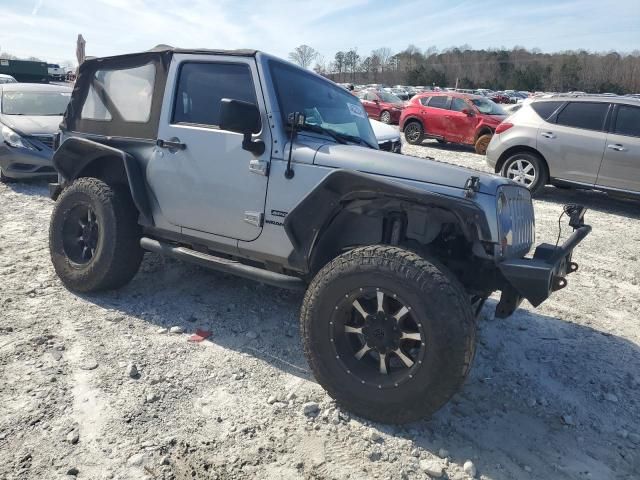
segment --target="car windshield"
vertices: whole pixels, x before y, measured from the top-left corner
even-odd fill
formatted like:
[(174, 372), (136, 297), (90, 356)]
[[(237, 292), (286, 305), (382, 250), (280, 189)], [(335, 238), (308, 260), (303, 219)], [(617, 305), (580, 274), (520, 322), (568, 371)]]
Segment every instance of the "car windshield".
[(305, 124), (315, 131), (323, 130), (339, 135), (347, 140), (376, 147), (377, 142), (368, 118), (358, 98), (340, 87), (303, 70), (275, 61), (270, 61), (271, 69), (282, 117), (285, 124), (290, 113), (299, 112), (304, 113), (306, 117)]
[(505, 110), (499, 105), (488, 99), (484, 98), (477, 98), (471, 100), (472, 102), (482, 114), (493, 115), (506, 115)]
[(71, 92), (47, 92), (25, 91), (10, 91), (2, 94), (1, 109), (2, 114), (10, 115), (43, 116), (63, 115), (70, 100)]
[(402, 100), (395, 95), (391, 93), (384, 91), (380, 91), (376, 92), (381, 99), (383, 101), (389, 103), (402, 103)]

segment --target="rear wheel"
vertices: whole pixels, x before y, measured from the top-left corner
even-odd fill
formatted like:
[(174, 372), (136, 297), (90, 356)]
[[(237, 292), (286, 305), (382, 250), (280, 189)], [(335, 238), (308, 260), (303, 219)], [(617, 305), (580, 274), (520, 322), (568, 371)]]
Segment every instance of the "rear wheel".
[(505, 161), (501, 171), (502, 176), (510, 179), (520, 184), (525, 186), (533, 193), (539, 192), (548, 182), (548, 173), (546, 165), (541, 157), (531, 152), (520, 152), (512, 155)]
[(416, 121), (412, 121), (405, 125), (404, 130), (404, 135), (406, 140), (409, 144), (416, 145), (421, 143), (424, 137), (423, 127), (420, 123)]
[(492, 134), (484, 134), (479, 137), (476, 141), (475, 146), (474, 145), (476, 154), (485, 155), (486, 153), (487, 148), (491, 140), (492, 136)]
[(377, 421), (399, 423), (414, 421), (437, 411), (459, 390), (469, 370), (475, 351), (475, 319), (468, 297), (452, 274), (412, 252), (391, 246), (373, 246), (355, 249), (333, 260), (317, 274), (306, 293), (301, 313), (301, 328), (306, 356), (318, 382), (340, 403), (358, 415)]
[(80, 178), (74, 182), (60, 194), (53, 211), (50, 224), (49, 241), (51, 258), (55, 271), (66, 286), (73, 291), (87, 292), (117, 288), (129, 282), (138, 271), (143, 255), (139, 242), (141, 231), (137, 221), (137, 210), (133, 204), (128, 189), (118, 186), (111, 186), (96, 178)]
[(391, 117), (390, 112), (386, 111), (382, 111), (380, 115), (380, 121), (386, 124), (390, 124), (391, 122)]

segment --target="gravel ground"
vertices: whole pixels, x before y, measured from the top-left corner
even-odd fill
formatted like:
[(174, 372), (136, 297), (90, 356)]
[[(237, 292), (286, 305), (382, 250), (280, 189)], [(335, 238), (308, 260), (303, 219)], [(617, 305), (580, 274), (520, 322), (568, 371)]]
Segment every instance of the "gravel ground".
[[(638, 204), (591, 192), (574, 192), (548, 188), (536, 202), (537, 240), (555, 242), (562, 203), (581, 202), (590, 207), (586, 217), (595, 229), (575, 253), (581, 269), (569, 279), (569, 285), (535, 311), (526, 303), (507, 321), (494, 318), (495, 297), (489, 301), (482, 314), (476, 363), (462, 391), (431, 419), (403, 427), (375, 424), (355, 417), (337, 407), (312, 378), (302, 355), (297, 323), (301, 296), (147, 254), (141, 271), (130, 285), (120, 291), (96, 295), (75, 295), (61, 287), (48, 258), (47, 235), (51, 205), (44, 182), (0, 186), (0, 479), (127, 479), (246, 478), (279, 479), (316, 478), (384, 479), (463, 478), (511, 479), (637, 479), (640, 471), (640, 261), (640, 225)], [(484, 159), (467, 149), (427, 142), (421, 147), (404, 146), (407, 153), (485, 170)], [(200, 343), (187, 341), (198, 328), (211, 331), (211, 338)]]

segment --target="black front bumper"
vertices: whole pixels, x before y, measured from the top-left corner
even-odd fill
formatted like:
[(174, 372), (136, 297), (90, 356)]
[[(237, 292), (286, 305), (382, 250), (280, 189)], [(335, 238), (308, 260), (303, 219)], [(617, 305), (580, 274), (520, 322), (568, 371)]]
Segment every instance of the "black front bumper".
[(572, 261), (572, 251), (592, 230), (591, 226), (582, 224), (576, 228), (571, 236), (560, 246), (542, 244), (536, 247), (533, 258), (520, 258), (506, 260), (498, 263), (498, 267), (506, 282), (500, 301), (496, 309), (496, 316), (500, 318), (508, 317), (516, 309), (523, 298), (527, 299), (535, 308), (550, 296), (552, 292), (564, 288), (567, 284), (565, 276), (578, 270), (578, 264)]

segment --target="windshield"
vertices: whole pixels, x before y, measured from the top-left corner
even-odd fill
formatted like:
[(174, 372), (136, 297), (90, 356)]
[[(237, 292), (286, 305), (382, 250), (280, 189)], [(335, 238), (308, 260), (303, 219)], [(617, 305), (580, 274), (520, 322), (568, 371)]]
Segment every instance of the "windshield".
[(318, 127), (340, 135), (352, 137), (355, 142), (363, 142), (371, 146), (376, 146), (377, 142), (368, 118), (358, 98), (340, 87), (297, 68), (271, 60), (270, 65), (283, 121), (286, 125), (288, 114), (295, 112), (305, 113), (306, 118), (305, 125)]
[(385, 91), (379, 91), (377, 92), (376, 92), (381, 99), (382, 101), (390, 103), (402, 103), (402, 100), (395, 95)]
[(3, 114), (12, 115), (42, 116), (63, 115), (70, 100), (71, 92), (39, 92), (11, 91), (3, 93), (2, 98), (1, 110)]
[(472, 103), (477, 107), (480, 113), (490, 115), (506, 115), (506, 111), (499, 105), (488, 99), (484, 98), (478, 98), (476, 99), (471, 99)]

